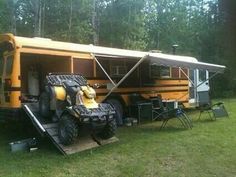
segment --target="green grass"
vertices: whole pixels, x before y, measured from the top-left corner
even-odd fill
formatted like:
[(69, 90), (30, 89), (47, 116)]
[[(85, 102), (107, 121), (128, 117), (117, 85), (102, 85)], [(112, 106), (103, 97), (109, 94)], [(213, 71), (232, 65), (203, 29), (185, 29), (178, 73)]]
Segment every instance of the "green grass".
[[(117, 136), (120, 140), (119, 142), (94, 149), (71, 155), (66, 157), (59, 154), (57, 150), (47, 140), (43, 140), (40, 145), (40, 149), (31, 153), (24, 152), (14, 153), (10, 152), (8, 144), (9, 142), (30, 136), (25, 132), (25, 128), (4, 124), (0, 124), (0, 176), (20, 176), (24, 177), (29, 176), (54, 176), (58, 177), (67, 176), (101, 176), (140, 177), (144, 176), (189, 177), (224, 177), (236, 177), (236, 99), (224, 100), (226, 106), (230, 114), (230, 118), (221, 118), (211, 122), (206, 114), (203, 115), (200, 121), (197, 122), (198, 112), (192, 112), (188, 114), (193, 118), (194, 126), (192, 130), (187, 130), (183, 129), (178, 121), (172, 120), (168, 123), (166, 128), (161, 131), (159, 129), (161, 122), (154, 122), (134, 127), (123, 127), (118, 130)], [(34, 136), (33, 132), (31, 136)]]

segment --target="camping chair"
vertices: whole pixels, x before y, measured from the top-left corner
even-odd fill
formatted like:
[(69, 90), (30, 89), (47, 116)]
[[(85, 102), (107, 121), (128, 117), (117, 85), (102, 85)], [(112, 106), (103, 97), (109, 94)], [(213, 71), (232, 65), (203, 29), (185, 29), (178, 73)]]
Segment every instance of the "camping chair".
[(153, 106), (153, 120), (158, 120), (162, 121), (162, 125), (161, 125), (160, 129), (163, 129), (167, 124), (170, 119), (177, 118), (185, 128), (192, 128), (192, 123), (191, 119), (187, 116), (181, 108), (169, 108), (163, 104), (163, 102), (160, 96), (152, 98), (151, 97), (151, 101)]
[(223, 102), (219, 102), (214, 104), (208, 103), (206, 103), (202, 105), (200, 105), (199, 110), (200, 108), (200, 112), (198, 120), (200, 120), (202, 113), (207, 112), (210, 118), (210, 119), (215, 120), (217, 119), (215, 118), (222, 117), (229, 117), (228, 113), (225, 107)]

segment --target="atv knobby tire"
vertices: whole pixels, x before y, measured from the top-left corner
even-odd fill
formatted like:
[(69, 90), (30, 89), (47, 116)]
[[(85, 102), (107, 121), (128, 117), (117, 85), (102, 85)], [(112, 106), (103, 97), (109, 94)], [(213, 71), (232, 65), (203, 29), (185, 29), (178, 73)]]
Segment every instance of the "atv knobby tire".
[(78, 125), (74, 117), (68, 114), (63, 114), (59, 122), (59, 126), (58, 131), (59, 138), (62, 144), (66, 145), (70, 145), (71, 144), (77, 139), (78, 135)]
[(50, 105), (50, 97), (49, 93), (45, 92), (41, 92), (43, 93), (40, 95), (39, 102), (39, 109), (40, 115), (41, 115), (46, 118), (49, 118), (51, 116)]
[(109, 121), (101, 131), (101, 132), (98, 133), (98, 137), (100, 137), (102, 139), (108, 139), (114, 136), (115, 134), (115, 132), (117, 128), (116, 122), (113, 118), (113, 120)]

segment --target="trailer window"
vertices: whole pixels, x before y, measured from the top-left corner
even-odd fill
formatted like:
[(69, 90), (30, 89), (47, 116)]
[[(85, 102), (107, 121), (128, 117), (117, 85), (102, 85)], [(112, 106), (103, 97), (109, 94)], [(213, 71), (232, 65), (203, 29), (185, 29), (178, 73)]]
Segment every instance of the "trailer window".
[(8, 56), (6, 60), (6, 75), (10, 75), (12, 72), (13, 58), (14, 58), (12, 54), (11, 56)]

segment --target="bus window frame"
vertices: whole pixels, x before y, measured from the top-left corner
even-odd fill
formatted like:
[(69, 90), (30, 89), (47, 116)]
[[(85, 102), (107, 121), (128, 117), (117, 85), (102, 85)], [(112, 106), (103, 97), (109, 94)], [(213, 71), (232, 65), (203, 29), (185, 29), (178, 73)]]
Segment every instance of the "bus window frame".
[[(160, 79), (164, 78), (162, 79), (168, 78), (166, 79), (171, 78), (172, 74), (172, 68), (168, 66), (159, 65), (153, 64), (155, 65), (149, 64), (149, 77), (153, 79)], [(162, 67), (165, 67), (169, 69), (169, 75), (162, 75), (162, 71), (160, 70), (165, 69)], [(153, 75), (153, 72), (152, 71), (156, 69), (154, 68), (151, 67), (156, 67), (157, 73), (158, 71), (158, 75)]]
[(207, 78), (207, 76), (206, 72), (207, 74), (206, 70), (198, 70), (198, 78), (199, 82), (205, 82)]
[(1, 59), (0, 66), (0, 77), (4, 76), (3, 75), (4, 67), (5, 63), (5, 59), (3, 54), (1, 57), (0, 55), (0, 61)]
[[(4, 62), (3, 71), (4, 78), (7, 77), (11, 76), (11, 75), (13, 71), (13, 65), (15, 57), (14, 52), (12, 51), (8, 52), (5, 52), (3, 55)], [(7, 63), (8, 57), (12, 57), (11, 68), (10, 70), (12, 71), (9, 73), (7, 71), (8, 67), (7, 69), (8, 65), (7, 67), (8, 61)]]
[[(109, 73), (111, 77), (115, 78), (119, 78), (125, 76), (127, 73), (127, 68), (125, 59), (124, 61), (117, 61), (109, 60), (109, 68), (110, 72)], [(124, 69), (124, 73), (120, 73), (120, 68), (121, 70)], [(117, 72), (114, 72), (114, 68), (115, 70)]]

